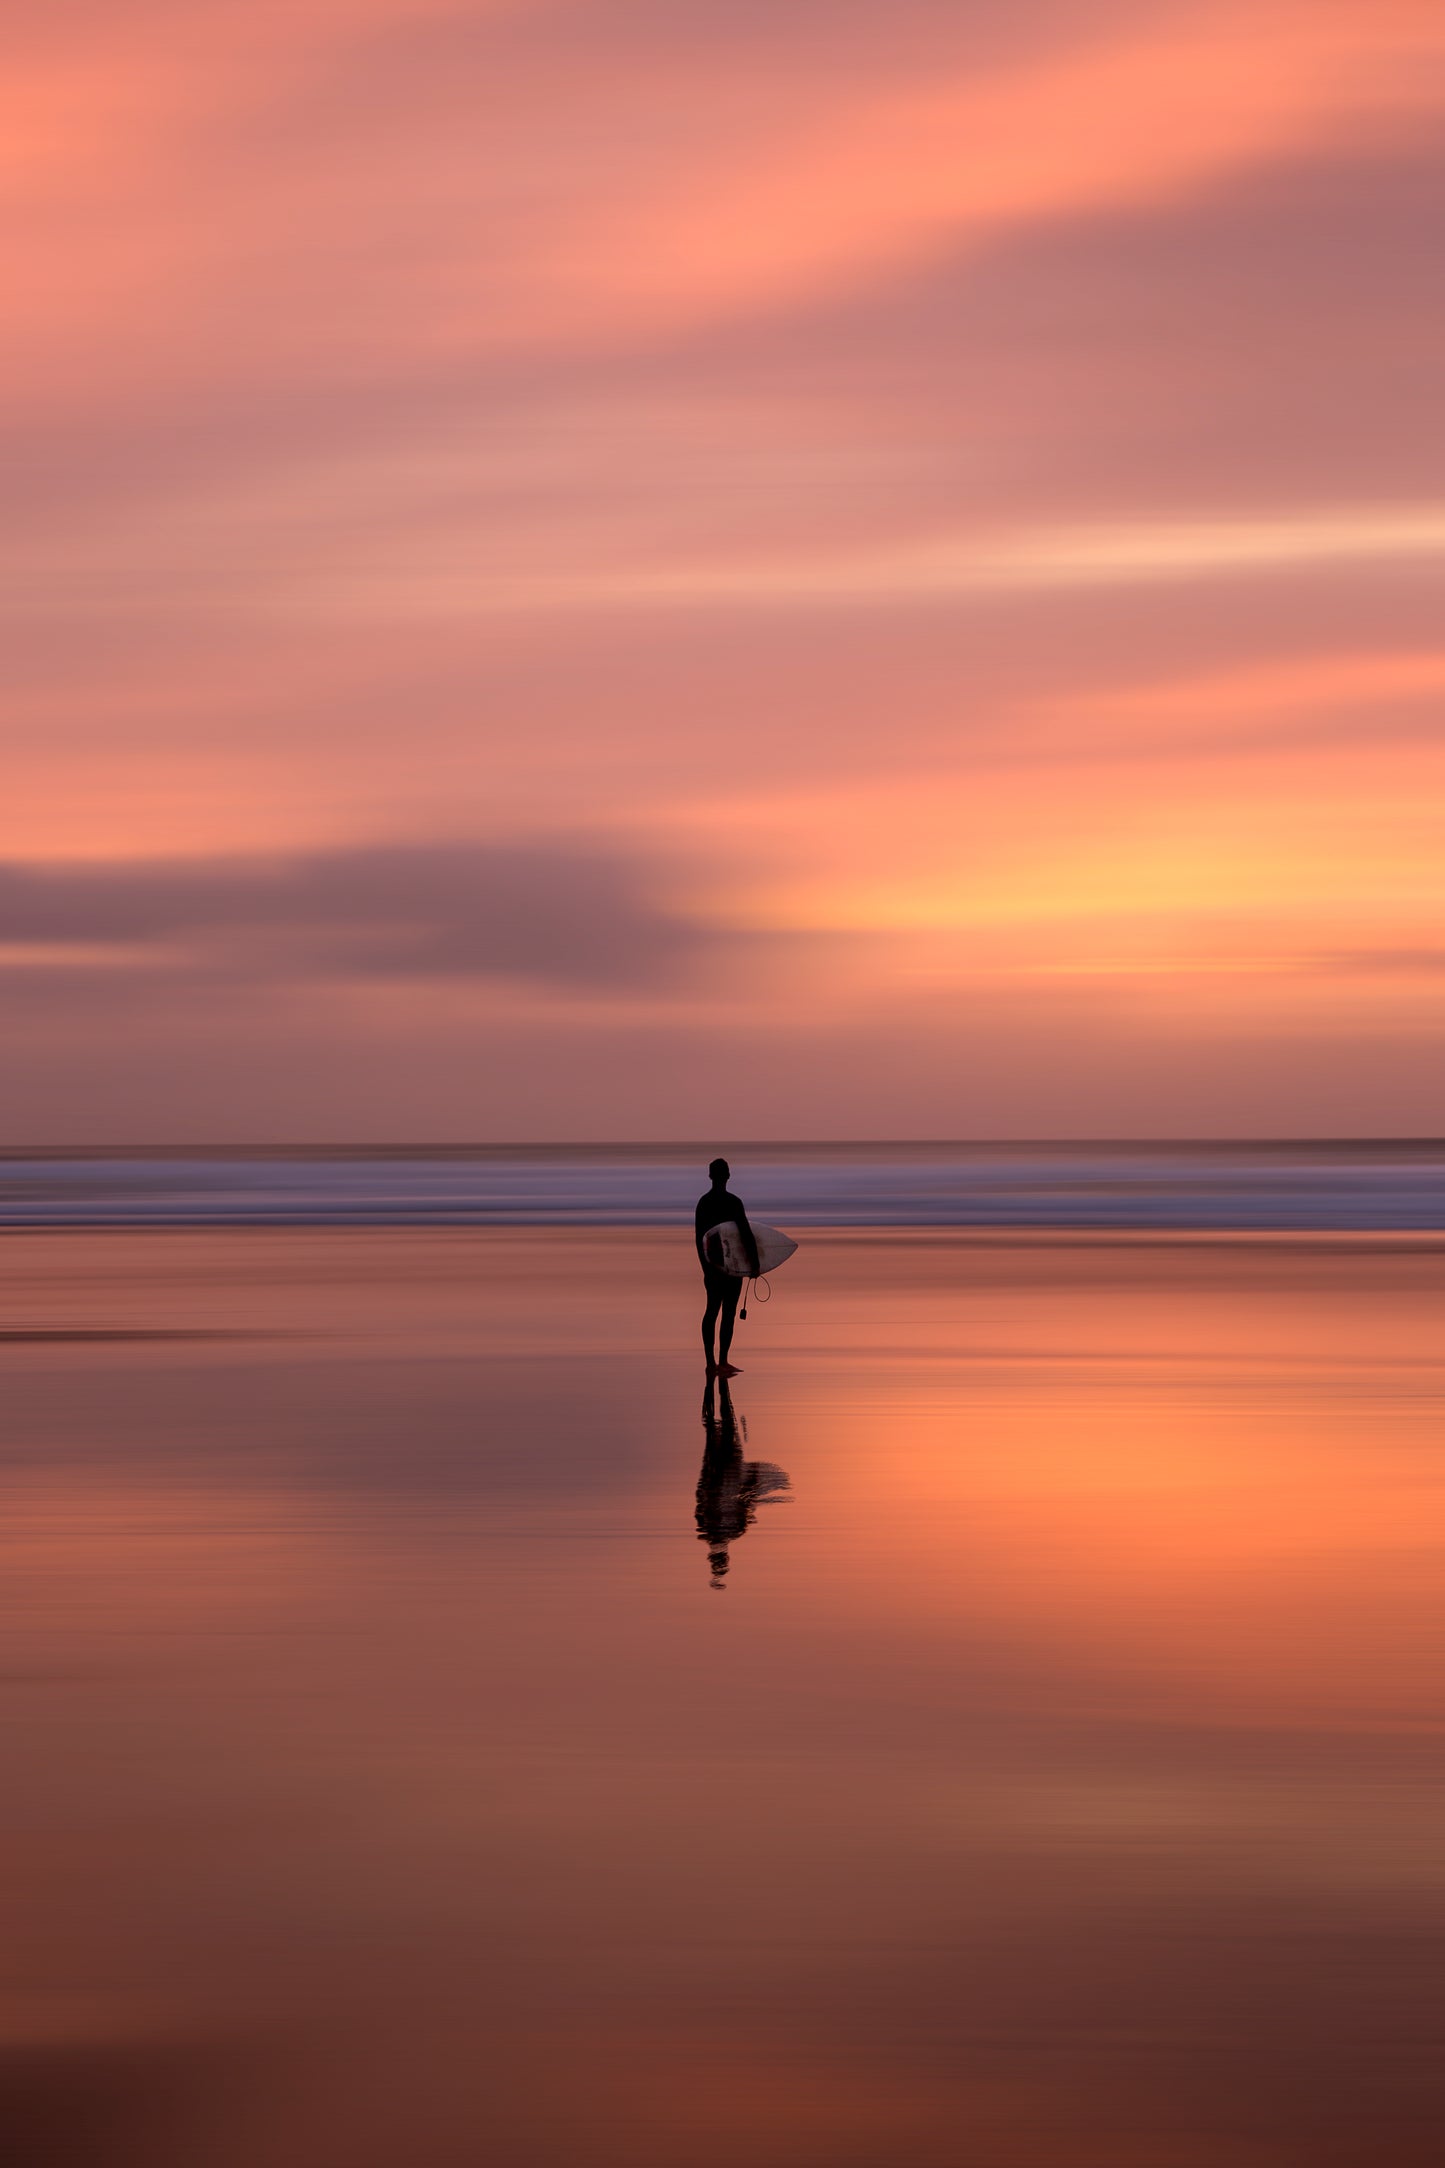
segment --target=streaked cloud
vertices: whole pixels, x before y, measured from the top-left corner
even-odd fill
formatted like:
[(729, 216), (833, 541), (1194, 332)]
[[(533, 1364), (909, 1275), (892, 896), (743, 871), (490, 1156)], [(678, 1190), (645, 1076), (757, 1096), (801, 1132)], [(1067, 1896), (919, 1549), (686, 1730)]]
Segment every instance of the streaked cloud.
[(770, 610), (823, 603), (902, 604), (960, 595), (1047, 592), (1074, 587), (1123, 587), (1306, 572), (1319, 567), (1445, 560), (1445, 503), (1416, 506), (1323, 508), (1313, 515), (1264, 514), (1255, 518), (1041, 529), (1014, 534), (898, 538), (887, 548), (741, 562), (604, 569), (514, 577), (500, 570), (469, 579), (429, 569), (411, 585), (402, 574), (351, 586), (342, 574), (331, 589), (293, 590), (297, 603), (393, 605), (408, 610), (571, 610), (745, 605)]
[[(247, 616), (350, 613), (415, 618), (453, 614), (571, 613), (741, 608), (770, 612), (830, 605), (906, 606), (954, 597), (1044, 594), (1077, 588), (1147, 588), (1166, 584), (1308, 574), (1340, 567), (1435, 565), (1445, 559), (1445, 501), (1391, 506), (1322, 507), (1309, 515), (1269, 511), (1250, 517), (1048, 527), (1018, 531), (896, 536), (888, 545), (710, 560), (662, 559), (508, 564), (496, 530), (453, 523), (429, 536), (412, 531), (401, 551), (367, 549), (366, 561), (348, 563), (345, 541), (309, 565), (293, 545), (285, 561), (268, 571), (256, 551), (234, 604)], [(206, 548), (219, 527), (233, 543), (236, 531), (213, 518), (201, 529), (191, 565), (172, 558), (185, 524), (183, 511), (150, 536), (140, 534), (127, 577), (95, 580), (90, 603), (98, 616), (136, 607), (135, 581), (149, 573), (156, 604), (167, 560), (189, 603), (217, 605), (235, 581), (236, 567)], [(18, 552), (7, 569), (12, 588), (40, 602), (55, 570)], [(158, 542), (165, 555), (146, 567), (147, 548)]]
[(1433, 978), (1445, 973), (1445, 945), (1430, 947), (1368, 948), (1343, 949), (1308, 958), (1309, 967), (1329, 975), (1341, 977)]

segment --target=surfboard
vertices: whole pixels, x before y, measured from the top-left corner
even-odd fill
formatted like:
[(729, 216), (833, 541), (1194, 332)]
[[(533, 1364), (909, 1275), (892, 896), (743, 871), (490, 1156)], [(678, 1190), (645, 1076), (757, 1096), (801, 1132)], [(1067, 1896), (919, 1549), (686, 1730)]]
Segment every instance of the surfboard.
[[(720, 1249), (720, 1270), (729, 1275), (747, 1279), (751, 1272), (741, 1231), (735, 1222), (725, 1222), (712, 1229), (704, 1239), (704, 1249), (714, 1258)], [(752, 1229), (758, 1251), (760, 1274), (764, 1275), (776, 1269), (794, 1253), (799, 1245), (777, 1228), (753, 1222)]]

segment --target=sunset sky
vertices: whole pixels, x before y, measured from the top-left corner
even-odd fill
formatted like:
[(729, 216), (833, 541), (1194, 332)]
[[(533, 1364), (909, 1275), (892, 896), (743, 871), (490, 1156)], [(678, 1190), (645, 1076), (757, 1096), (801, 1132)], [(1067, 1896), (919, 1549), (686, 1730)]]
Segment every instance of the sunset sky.
[(0, 903), (6, 1042), (0, 1113), (9, 1143), (1438, 1132), (1445, 1073), (1445, 361), (1439, 244), (1445, 169), (1445, 13), (1431, 0), (147, 0), (56, 0), (10, 26), (3, 134), (10, 456), (3, 590), (8, 687)]

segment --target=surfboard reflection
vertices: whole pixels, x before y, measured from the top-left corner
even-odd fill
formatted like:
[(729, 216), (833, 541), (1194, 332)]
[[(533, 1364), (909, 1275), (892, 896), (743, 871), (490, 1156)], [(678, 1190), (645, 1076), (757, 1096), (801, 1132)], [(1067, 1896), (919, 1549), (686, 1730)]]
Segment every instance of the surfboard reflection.
[(745, 1461), (741, 1455), (747, 1427), (734, 1408), (726, 1378), (709, 1377), (702, 1404), (705, 1445), (696, 1495), (696, 1516), (699, 1540), (707, 1544), (711, 1588), (724, 1589), (730, 1564), (729, 1547), (751, 1527), (759, 1505), (791, 1502), (789, 1478), (783, 1469), (764, 1461)]

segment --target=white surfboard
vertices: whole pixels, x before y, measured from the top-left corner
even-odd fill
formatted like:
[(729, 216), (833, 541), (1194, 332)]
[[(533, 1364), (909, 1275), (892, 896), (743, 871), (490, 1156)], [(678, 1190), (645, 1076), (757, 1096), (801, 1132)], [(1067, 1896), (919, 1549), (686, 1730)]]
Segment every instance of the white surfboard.
[[(712, 1229), (704, 1238), (704, 1247), (710, 1259), (717, 1259), (721, 1270), (728, 1275), (744, 1278), (750, 1277), (751, 1269), (741, 1231), (736, 1222), (725, 1222)], [(752, 1229), (758, 1252), (760, 1273), (764, 1275), (776, 1269), (794, 1253), (799, 1245), (777, 1228), (753, 1222)]]

